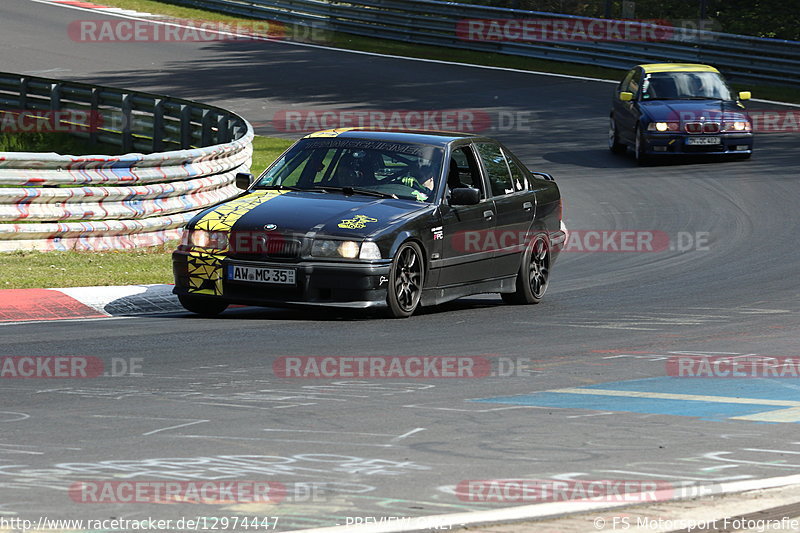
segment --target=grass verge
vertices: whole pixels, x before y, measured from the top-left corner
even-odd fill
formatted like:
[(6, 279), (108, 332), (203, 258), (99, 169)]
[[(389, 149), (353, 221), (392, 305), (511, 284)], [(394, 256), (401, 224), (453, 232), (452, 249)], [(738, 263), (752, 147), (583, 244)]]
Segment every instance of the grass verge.
[(252, 173), (257, 176), (270, 164), (277, 159), (279, 155), (289, 147), (294, 141), (287, 139), (262, 136), (256, 135), (253, 141), (253, 160), (251, 166)]
[[(621, 79), (625, 71), (587, 65), (582, 65), (500, 54), (465, 50), (436, 46), (425, 45), (332, 32), (326, 32), (328, 45), (341, 48), (403, 56), (527, 70), (614, 80)], [(180, 6), (163, 1), (153, 0), (95, 0), (105, 5), (180, 18), (216, 22), (226, 22), (231, 23), (244, 20), (252, 20), (245, 17), (235, 17), (215, 12)], [(755, 98), (796, 103), (800, 103), (800, 89), (786, 86), (749, 84), (737, 84), (732, 85), (736, 91), (751, 90)]]
[(170, 252), (176, 247), (177, 243), (171, 243), (161, 246), (145, 249), (105, 252), (47, 252), (23, 251), (0, 254), (0, 289), (38, 288), (96, 286), (165, 283), (172, 283)]
[(0, 132), (0, 152), (55, 152), (60, 154), (79, 155), (120, 155), (124, 152), (118, 146), (102, 143), (91, 144), (87, 141), (66, 133), (32, 132)]

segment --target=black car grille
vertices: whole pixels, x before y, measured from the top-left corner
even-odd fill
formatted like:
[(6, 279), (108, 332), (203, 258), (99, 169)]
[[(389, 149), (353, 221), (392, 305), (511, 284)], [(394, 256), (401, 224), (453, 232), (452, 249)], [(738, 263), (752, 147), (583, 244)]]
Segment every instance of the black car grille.
[(275, 238), (269, 239), (268, 238), (266, 256), (272, 258), (282, 258), (289, 259), (298, 257), (300, 252), (301, 244), (299, 239), (281, 237), (276, 239)]
[(261, 234), (239, 236), (231, 241), (228, 257), (248, 260), (296, 260), (301, 256), (302, 238), (277, 234)]
[(684, 124), (684, 128), (687, 133), (694, 134), (709, 133), (707, 134), (718, 133), (720, 130), (720, 122), (688, 122)]

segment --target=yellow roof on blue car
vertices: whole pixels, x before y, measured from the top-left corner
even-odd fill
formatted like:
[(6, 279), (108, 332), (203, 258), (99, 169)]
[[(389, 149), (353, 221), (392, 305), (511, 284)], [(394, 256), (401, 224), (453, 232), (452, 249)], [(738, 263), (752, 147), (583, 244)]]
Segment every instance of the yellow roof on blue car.
[(646, 64), (640, 65), (646, 73), (663, 72), (719, 72), (717, 69), (711, 66), (702, 64), (678, 63), (660, 63), (656, 64)]

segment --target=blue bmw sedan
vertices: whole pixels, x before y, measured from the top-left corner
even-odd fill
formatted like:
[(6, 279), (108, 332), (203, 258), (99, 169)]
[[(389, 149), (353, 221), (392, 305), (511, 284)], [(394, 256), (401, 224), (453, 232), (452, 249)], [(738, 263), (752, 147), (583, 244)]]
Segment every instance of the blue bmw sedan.
[(695, 64), (664, 63), (639, 65), (630, 70), (617, 87), (613, 96), (608, 141), (612, 153), (623, 154), (631, 147), (638, 162), (643, 165), (657, 155), (680, 154), (728, 154), (742, 158), (750, 158), (753, 148), (752, 122), (742, 102), (751, 98), (746, 90), (734, 96), (723, 77), (716, 68), (707, 65)]

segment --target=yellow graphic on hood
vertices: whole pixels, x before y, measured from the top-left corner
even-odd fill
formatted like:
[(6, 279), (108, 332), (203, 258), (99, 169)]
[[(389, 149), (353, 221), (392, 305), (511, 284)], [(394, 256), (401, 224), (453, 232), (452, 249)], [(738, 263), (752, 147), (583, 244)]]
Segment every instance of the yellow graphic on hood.
[[(280, 195), (285, 191), (256, 191), (247, 195), (221, 205), (204, 216), (201, 220), (196, 223), (194, 229), (212, 232), (230, 232), (237, 221), (255, 207)], [(223, 295), (223, 280), (224, 276), (222, 263), (228, 248), (217, 253), (212, 254), (194, 251), (189, 253), (188, 260), (189, 292), (195, 294), (202, 294), (218, 296)]]
[(345, 219), (341, 221), (338, 225), (339, 228), (350, 229), (361, 229), (365, 228), (367, 223), (377, 222), (377, 219), (363, 215), (356, 215), (351, 219)]
[(270, 190), (268, 191), (256, 191), (247, 195), (223, 204), (207, 214), (199, 221), (195, 225), (195, 230), (205, 230), (210, 232), (221, 231), (231, 231), (232, 227), (240, 218), (259, 205), (272, 199), (286, 192)]

